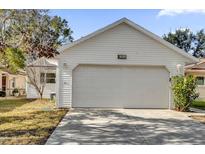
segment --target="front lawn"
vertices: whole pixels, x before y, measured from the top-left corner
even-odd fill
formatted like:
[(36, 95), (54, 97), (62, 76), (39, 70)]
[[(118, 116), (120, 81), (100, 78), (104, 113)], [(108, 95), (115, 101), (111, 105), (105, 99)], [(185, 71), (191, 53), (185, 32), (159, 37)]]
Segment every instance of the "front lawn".
[(205, 110), (205, 100), (195, 100), (192, 105), (191, 107)]
[(199, 115), (193, 115), (191, 116), (193, 119), (205, 124), (205, 116)]
[(23, 99), (7, 100), (3, 99), (5, 100), (0, 100), (0, 144), (45, 144), (46, 141), (55, 128), (67, 112), (67, 110), (61, 110), (55, 109), (55, 105), (54, 103), (47, 100), (31, 100)]

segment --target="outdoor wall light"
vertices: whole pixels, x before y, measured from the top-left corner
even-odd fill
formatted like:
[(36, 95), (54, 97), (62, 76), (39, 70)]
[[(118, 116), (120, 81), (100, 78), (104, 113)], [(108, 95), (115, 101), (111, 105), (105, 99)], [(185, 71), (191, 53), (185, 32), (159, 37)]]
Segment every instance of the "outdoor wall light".
[(181, 64), (177, 64), (176, 66), (178, 75), (179, 74), (182, 74), (183, 72), (183, 68)]
[(68, 64), (67, 63), (63, 63), (63, 68), (66, 69), (68, 68)]

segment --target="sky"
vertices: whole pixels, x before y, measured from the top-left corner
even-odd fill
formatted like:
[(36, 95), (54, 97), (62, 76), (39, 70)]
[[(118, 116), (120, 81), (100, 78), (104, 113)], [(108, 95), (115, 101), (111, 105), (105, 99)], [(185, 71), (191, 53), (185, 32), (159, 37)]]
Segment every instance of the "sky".
[(155, 10), (148, 9), (142, 10), (144, 9), (128, 10), (87, 10), (89, 9), (83, 10), (76, 10), (70, 9), (72, 10), (50, 10), (50, 15), (57, 15), (67, 20), (69, 25), (73, 31), (73, 36), (75, 40), (87, 35), (122, 18), (125, 17), (129, 19), (159, 36), (161, 36), (171, 31), (175, 31), (178, 28), (189, 28), (194, 32), (198, 31), (203, 28), (205, 28), (205, 10)]

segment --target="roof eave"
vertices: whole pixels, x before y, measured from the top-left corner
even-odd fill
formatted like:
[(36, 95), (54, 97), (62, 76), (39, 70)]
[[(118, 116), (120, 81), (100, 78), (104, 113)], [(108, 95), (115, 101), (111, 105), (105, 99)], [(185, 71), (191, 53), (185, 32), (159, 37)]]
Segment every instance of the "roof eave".
[(138, 30), (155, 40), (156, 40), (162, 44), (163, 45), (173, 50), (186, 57), (187, 58), (188, 58), (195, 62), (199, 62), (199, 59), (187, 53), (183, 50), (166, 41), (160, 37), (153, 33), (149, 31), (137, 24), (127, 19), (125, 22), (130, 25), (131, 25), (137, 29)]
[(183, 56), (189, 59), (194, 62), (199, 62), (199, 59), (196, 58), (182, 50), (170, 43), (164, 40), (160, 37), (153, 33), (149, 31), (137, 24), (133, 22), (126, 18), (123, 18), (109, 25), (94, 32), (73, 42), (69, 44), (62, 46), (59, 50), (59, 52), (63, 52), (65, 50), (74, 46), (99, 34), (120, 24), (122, 23), (126, 23), (131, 26), (135, 28), (136, 30), (140, 31), (148, 36), (153, 39), (157, 41), (163, 45), (177, 52)]

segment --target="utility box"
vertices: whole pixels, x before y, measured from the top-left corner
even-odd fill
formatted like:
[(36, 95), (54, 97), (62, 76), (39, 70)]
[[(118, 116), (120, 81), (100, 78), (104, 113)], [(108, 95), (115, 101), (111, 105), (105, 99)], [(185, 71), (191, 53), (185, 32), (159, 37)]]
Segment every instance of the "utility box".
[(56, 96), (56, 93), (51, 93), (50, 95), (50, 99), (53, 100), (55, 100)]

